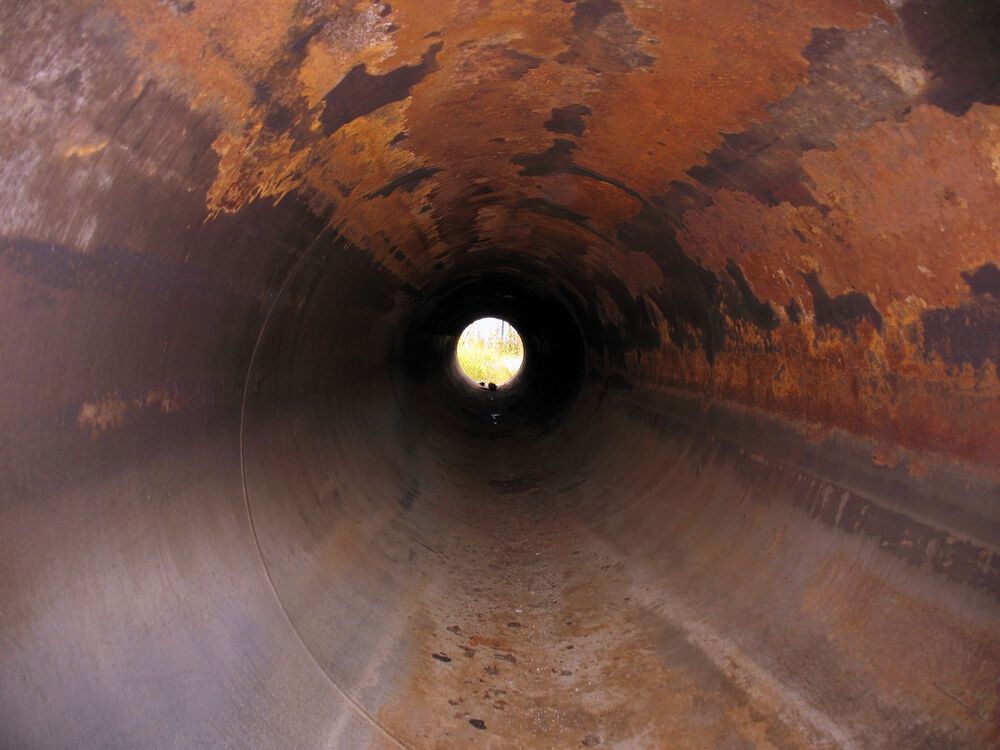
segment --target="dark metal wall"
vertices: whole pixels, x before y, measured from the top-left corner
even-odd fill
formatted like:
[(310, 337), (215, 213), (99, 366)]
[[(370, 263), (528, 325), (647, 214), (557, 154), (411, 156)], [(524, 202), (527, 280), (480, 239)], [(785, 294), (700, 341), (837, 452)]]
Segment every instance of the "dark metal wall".
[[(69, 2), (0, 2), (0, 747), (245, 747), (973, 748), (1000, 748), (1000, 269), (1000, 11), (992, 1), (686, 2), (363, 3)], [(452, 358), (458, 332), (480, 314), (503, 314), (525, 336), (526, 369), (510, 386), (492, 392), (464, 382)]]

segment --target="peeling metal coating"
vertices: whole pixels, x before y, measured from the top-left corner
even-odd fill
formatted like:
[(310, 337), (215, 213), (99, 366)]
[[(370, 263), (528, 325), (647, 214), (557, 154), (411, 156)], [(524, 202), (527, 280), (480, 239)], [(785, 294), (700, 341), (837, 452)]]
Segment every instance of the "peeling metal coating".
[[(0, 747), (407, 747), (1000, 749), (1000, 11), (993, 0), (803, 0), (797, 2), (670, 0), (359, 0), (0, 2), (0, 581)], [(466, 387), (451, 352), (463, 325), (483, 314), (503, 314), (525, 337), (524, 375), (494, 392)]]

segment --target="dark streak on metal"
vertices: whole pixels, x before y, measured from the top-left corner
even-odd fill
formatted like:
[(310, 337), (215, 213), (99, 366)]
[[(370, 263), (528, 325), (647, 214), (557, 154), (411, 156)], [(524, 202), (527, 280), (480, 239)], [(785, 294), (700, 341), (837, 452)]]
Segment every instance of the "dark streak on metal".
[(781, 324), (770, 304), (759, 300), (750, 287), (742, 271), (736, 263), (730, 259), (726, 269), (736, 285), (741, 303), (730, 312), (736, 315), (745, 318), (761, 329), (768, 330), (775, 330)]
[(368, 73), (365, 65), (361, 64), (351, 69), (341, 82), (324, 97), (325, 107), (320, 117), (324, 134), (328, 136), (359, 117), (369, 114), (390, 103), (403, 100), (409, 95), (412, 88), (438, 69), (436, 58), (444, 44), (439, 42), (432, 45), (424, 54), (420, 63), (410, 66), (403, 66), (383, 75), (372, 75)]
[(976, 102), (1000, 105), (1000, 8), (994, 0), (967, 0), (957, 3), (946, 0), (907, 0), (899, 10), (902, 25), (915, 47), (925, 57), (925, 65), (933, 73), (928, 98), (931, 103), (954, 115), (962, 115)]
[(988, 294), (974, 298), (956, 308), (943, 308), (924, 311), (921, 316), (925, 344), (928, 354), (935, 354), (951, 365), (970, 364), (979, 368), (988, 360), (1000, 364), (1000, 300)]
[(994, 263), (987, 263), (971, 272), (964, 271), (960, 274), (968, 284), (973, 295), (990, 295), (1000, 300), (1000, 270)]
[(868, 321), (877, 331), (882, 329), (882, 316), (875, 308), (867, 295), (861, 292), (854, 291), (831, 297), (820, 282), (817, 271), (801, 273), (812, 295), (816, 322), (820, 327), (833, 327), (839, 329), (844, 335), (853, 335), (858, 325), (863, 321)]
[(575, 104), (564, 107), (553, 108), (551, 118), (544, 123), (544, 127), (551, 132), (569, 134), (579, 137), (583, 135), (586, 126), (582, 117), (593, 114), (588, 106)]
[(387, 198), (393, 194), (396, 190), (402, 190), (408, 193), (412, 193), (421, 183), (433, 177), (444, 170), (436, 167), (421, 167), (404, 174), (393, 180), (377, 191), (368, 194), (365, 198), (370, 199), (377, 197)]

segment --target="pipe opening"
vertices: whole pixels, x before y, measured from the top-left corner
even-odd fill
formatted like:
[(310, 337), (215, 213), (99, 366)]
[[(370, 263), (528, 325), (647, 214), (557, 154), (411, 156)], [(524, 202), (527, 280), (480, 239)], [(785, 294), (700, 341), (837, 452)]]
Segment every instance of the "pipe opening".
[(456, 358), (461, 369), (473, 382), (492, 391), (512, 381), (520, 372), (524, 358), (524, 349), (521, 337), (516, 329), (505, 319), (484, 316), (474, 321), (465, 328), (458, 340), (456, 348)]
[[(432, 280), (412, 294), (394, 351), (395, 387), (402, 410), (433, 432), (485, 437), (493, 441), (506, 437), (523, 439), (550, 431), (574, 409), (584, 383), (587, 364), (595, 355), (582, 336), (588, 317), (571, 285), (530, 264), (494, 266), (488, 256), (475, 265)], [(470, 322), (487, 316), (503, 320), (520, 333), (524, 357), (516, 376), (494, 391), (480, 386), (463, 371), (456, 356), (459, 339)]]

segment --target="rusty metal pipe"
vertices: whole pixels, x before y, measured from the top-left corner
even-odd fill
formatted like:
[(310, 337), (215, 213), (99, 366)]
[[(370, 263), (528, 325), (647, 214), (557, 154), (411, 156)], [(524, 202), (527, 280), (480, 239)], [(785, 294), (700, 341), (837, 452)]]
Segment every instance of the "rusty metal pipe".
[[(0, 747), (757, 748), (1000, 748), (1000, 501), (996, 421), (998, 254), (983, 238), (997, 215), (994, 142), (1000, 118), (992, 4), (804, 2), (792, 12), (749, 0), (720, 18), (708, 4), (560, 3), (560, 7), (467, 9), (260, 3), (251, 19), (203, 2), (0, 3), (0, 114), (8, 137), (0, 173)], [(454, 344), (466, 323), (487, 313), (511, 320), (526, 341), (525, 369), (495, 392), (468, 382), (456, 369)], [(877, 240), (891, 249), (865, 266), (854, 259)], [(907, 244), (919, 225), (925, 244), (913, 258)], [(673, 140), (655, 148), (654, 120)], [(902, 210), (901, 193), (925, 201)], [(718, 109), (714, 85), (733, 105)]]

